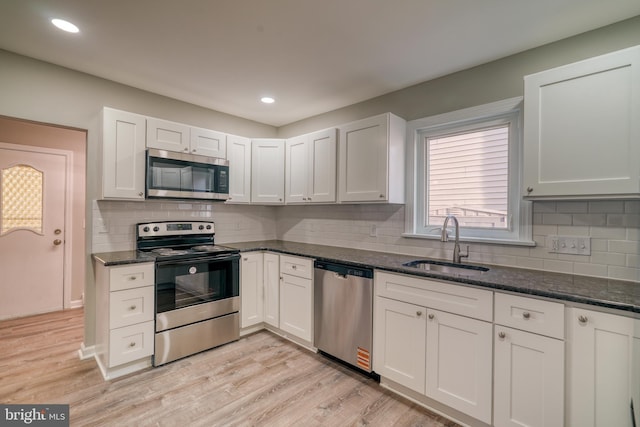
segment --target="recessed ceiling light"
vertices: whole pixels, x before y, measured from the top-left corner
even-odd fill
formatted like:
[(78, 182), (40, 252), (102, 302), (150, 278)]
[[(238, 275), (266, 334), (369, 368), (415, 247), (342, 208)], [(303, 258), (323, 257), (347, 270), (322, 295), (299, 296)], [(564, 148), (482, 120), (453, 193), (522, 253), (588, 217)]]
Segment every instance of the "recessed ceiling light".
[(275, 99), (271, 97), (265, 97), (267, 96), (263, 97), (262, 96), (261, 100), (263, 103), (270, 104), (275, 102)]
[(64, 31), (72, 33), (77, 33), (79, 32), (79, 28), (75, 25), (67, 21), (60, 19), (52, 19), (51, 21), (53, 25), (54, 25), (58, 28)]

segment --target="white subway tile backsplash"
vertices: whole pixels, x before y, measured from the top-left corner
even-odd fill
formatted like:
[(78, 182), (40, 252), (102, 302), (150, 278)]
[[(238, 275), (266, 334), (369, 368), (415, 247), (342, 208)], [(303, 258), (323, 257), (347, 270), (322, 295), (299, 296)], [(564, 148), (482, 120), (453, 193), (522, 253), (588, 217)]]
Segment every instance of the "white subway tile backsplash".
[[(93, 201), (93, 252), (105, 252), (117, 250), (132, 250), (135, 246), (134, 223), (157, 220), (206, 219), (216, 221), (216, 241), (221, 244), (245, 241), (275, 239), (405, 254), (412, 256), (450, 260), (452, 256), (453, 242), (443, 243), (436, 239), (402, 237), (405, 225), (405, 207), (400, 205), (341, 205), (279, 206), (227, 205), (219, 203), (196, 203), (159, 201), (131, 202)], [(627, 280), (640, 281), (638, 261), (640, 245), (640, 202), (603, 201), (571, 202), (533, 202), (533, 238), (538, 246), (528, 247), (471, 243), (469, 262), (492, 264)], [(552, 235), (591, 236), (592, 256), (559, 255), (550, 253), (547, 238)], [(101, 220), (107, 227), (110, 233), (98, 233)], [(373, 224), (377, 230), (377, 237), (369, 236)], [(463, 251), (466, 243), (462, 241)]]

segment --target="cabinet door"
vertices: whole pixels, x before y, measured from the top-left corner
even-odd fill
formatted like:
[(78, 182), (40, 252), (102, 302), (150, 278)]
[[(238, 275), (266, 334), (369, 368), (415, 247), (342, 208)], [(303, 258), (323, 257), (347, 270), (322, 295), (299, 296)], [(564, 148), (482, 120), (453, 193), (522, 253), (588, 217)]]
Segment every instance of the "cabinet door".
[(640, 92), (640, 47), (634, 47), (525, 77), (524, 160), (524, 187), (530, 197), (561, 196), (590, 196), (636, 195), (640, 192), (639, 167), (640, 148)]
[(307, 202), (308, 192), (308, 147), (307, 143), (308, 139), (307, 135), (293, 138), (286, 140), (286, 148), (285, 199), (286, 203), (303, 203)]
[(103, 114), (102, 169), (103, 198), (129, 199), (143, 201), (145, 194), (145, 148), (146, 120), (143, 116), (104, 107)]
[(373, 367), (375, 372), (382, 376), (424, 395), (425, 387), (426, 310), (423, 307), (386, 298), (376, 297), (374, 311)]
[[(638, 356), (633, 354), (634, 319), (610, 314), (574, 308), (569, 308), (567, 311), (568, 325), (567, 358), (568, 375), (567, 380), (567, 425), (573, 427), (604, 427), (608, 426), (629, 427), (633, 426), (630, 409), (634, 370), (633, 361)], [(633, 402), (636, 407), (639, 402)]]
[(492, 407), (492, 327), (491, 323), (439, 311), (427, 309), (426, 354), (426, 395), (442, 403), (489, 424), (491, 423)]
[(264, 321), (269, 324), (275, 327), (279, 327), (279, 292), (280, 282), (279, 255), (272, 253), (264, 253)]
[(227, 135), (227, 158), (229, 162), (229, 173), (230, 177), (229, 188), (229, 197), (226, 203), (249, 203), (251, 196), (251, 139), (233, 135)]
[(494, 379), (494, 427), (520, 427), (524, 426), (537, 427), (547, 427), (562, 426), (564, 422), (564, 341), (497, 325), (495, 329), (494, 364), (495, 368)]
[(280, 286), (280, 329), (297, 337), (310, 342), (312, 341), (313, 295), (312, 280), (286, 274), (282, 274)]
[(191, 127), (190, 132), (190, 150), (192, 154), (200, 155), (219, 158), (226, 158), (226, 134), (211, 130)]
[(263, 292), (263, 254), (260, 252), (243, 254), (242, 258), (240, 275), (241, 285), (240, 293), (241, 299), (241, 326), (242, 328), (254, 325), (263, 321), (263, 309), (264, 305)]
[(190, 129), (187, 125), (153, 118), (147, 118), (147, 133), (146, 144), (148, 148), (153, 148), (178, 152), (188, 152), (190, 141)]
[(319, 203), (336, 202), (336, 177), (337, 173), (336, 152), (336, 129), (328, 129), (322, 131), (316, 132), (309, 135), (307, 143), (308, 167), (307, 197), (309, 202)]
[(272, 204), (284, 204), (284, 199), (285, 156), (285, 140), (273, 139), (252, 140), (251, 202), (255, 203)]
[(339, 148), (339, 200), (345, 202), (383, 201), (387, 199), (388, 153), (388, 115), (384, 114), (348, 124), (340, 127)]

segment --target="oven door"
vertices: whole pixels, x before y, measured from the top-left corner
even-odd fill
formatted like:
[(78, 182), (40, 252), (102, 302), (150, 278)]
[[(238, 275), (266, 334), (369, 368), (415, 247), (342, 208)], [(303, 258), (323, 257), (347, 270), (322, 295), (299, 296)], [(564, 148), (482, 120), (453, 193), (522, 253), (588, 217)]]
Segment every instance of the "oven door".
[[(156, 331), (204, 320), (238, 310), (239, 290), (239, 254), (225, 254), (195, 259), (156, 261), (156, 267)], [(184, 320), (170, 320), (179, 316)]]

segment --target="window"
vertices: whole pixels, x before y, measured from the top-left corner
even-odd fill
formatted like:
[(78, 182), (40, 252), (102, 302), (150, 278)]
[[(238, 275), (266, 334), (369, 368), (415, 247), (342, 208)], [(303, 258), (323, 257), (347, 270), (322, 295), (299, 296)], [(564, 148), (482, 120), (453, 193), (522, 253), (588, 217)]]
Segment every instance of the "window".
[(508, 100), (409, 122), (408, 126), (413, 168), (408, 185), (413, 189), (408, 208), (407, 235), (440, 238), (442, 226), (447, 215), (455, 215), (460, 225), (461, 240), (532, 245), (531, 236), (531, 203), (523, 201), (520, 193), (521, 135), (521, 97)]
[(1, 195), (0, 200), (0, 235), (16, 229), (28, 229), (42, 235), (43, 217), (43, 173), (27, 165), (18, 165), (1, 171), (0, 182)]

